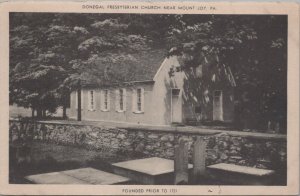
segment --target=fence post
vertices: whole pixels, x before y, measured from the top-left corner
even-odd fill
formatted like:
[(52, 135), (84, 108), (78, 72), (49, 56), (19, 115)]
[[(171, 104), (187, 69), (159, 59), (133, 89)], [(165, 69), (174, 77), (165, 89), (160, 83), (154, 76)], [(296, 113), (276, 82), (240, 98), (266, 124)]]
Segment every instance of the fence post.
[(180, 184), (187, 184), (188, 182), (188, 146), (186, 141), (180, 140), (179, 142), (179, 146), (175, 147), (175, 154), (174, 169), (174, 173), (175, 177), (174, 182), (175, 185)]
[(198, 136), (194, 144), (193, 153), (193, 164), (192, 177), (192, 181), (193, 183), (197, 183), (200, 179), (202, 177), (205, 175), (205, 168), (206, 150), (206, 144), (202, 137)]

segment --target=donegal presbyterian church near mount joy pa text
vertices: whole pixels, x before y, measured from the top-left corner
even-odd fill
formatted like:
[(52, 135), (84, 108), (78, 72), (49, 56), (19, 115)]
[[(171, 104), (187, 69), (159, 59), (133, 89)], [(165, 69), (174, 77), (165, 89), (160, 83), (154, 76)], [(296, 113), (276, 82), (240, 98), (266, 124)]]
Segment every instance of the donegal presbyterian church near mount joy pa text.
[[(96, 85), (86, 85), (82, 88), (81, 99), (81, 112), (83, 120), (121, 122), (157, 125), (170, 125), (174, 123), (185, 124), (217, 121), (226, 122), (233, 122), (235, 118), (234, 97), (234, 90), (236, 83), (232, 72), (229, 66), (219, 63), (217, 56), (203, 56), (202, 63), (197, 66), (191, 67), (183, 71), (181, 70), (185, 56), (183, 55), (179, 56), (175, 55), (167, 57), (168, 51), (160, 49), (136, 55), (137, 60), (135, 69), (130, 71), (133, 76), (131, 80), (115, 85), (98, 86)], [(71, 93), (71, 101), (70, 118), (76, 118), (78, 106), (78, 96), (76, 90)], [(129, 71), (131, 64), (127, 64), (122, 68)]]

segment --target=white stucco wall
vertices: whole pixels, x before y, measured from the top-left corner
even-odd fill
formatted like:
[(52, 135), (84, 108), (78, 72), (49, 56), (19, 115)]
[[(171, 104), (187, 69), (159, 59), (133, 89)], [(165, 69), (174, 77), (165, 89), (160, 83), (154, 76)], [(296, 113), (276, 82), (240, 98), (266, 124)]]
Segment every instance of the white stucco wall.
[[(171, 88), (178, 88), (182, 89), (183, 85), (183, 81), (184, 73), (180, 72), (177, 72), (174, 77), (170, 78), (168, 72), (173, 65), (175, 67), (180, 65), (176, 57), (171, 57), (165, 59), (157, 73), (154, 78), (154, 84), (148, 84), (138, 83), (134, 85), (126, 88), (126, 111), (122, 112), (117, 112), (115, 108), (115, 87), (106, 88), (110, 90), (110, 110), (106, 112), (101, 111), (100, 102), (100, 89), (95, 89), (95, 105), (96, 103), (95, 111), (88, 111), (88, 89), (82, 89), (83, 99), (82, 120), (98, 120), (109, 121), (124, 122), (140, 124), (163, 125), (170, 125), (171, 121)], [(139, 114), (132, 112), (132, 93), (134, 88), (140, 88), (140, 87), (144, 89), (144, 112)], [(70, 117), (75, 119), (77, 115), (76, 102), (76, 93), (75, 91), (71, 93), (71, 104)], [(182, 90), (181, 92), (179, 97), (181, 97)]]

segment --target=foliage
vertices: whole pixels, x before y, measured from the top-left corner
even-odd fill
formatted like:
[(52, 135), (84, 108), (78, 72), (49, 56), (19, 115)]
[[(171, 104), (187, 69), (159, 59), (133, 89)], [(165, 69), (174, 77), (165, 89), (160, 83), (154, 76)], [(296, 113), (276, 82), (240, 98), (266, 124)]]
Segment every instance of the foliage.
[(179, 19), (181, 25), (171, 30), (168, 38), (172, 43), (176, 43), (175, 47), (171, 50), (169, 55), (182, 55), (184, 63), (180, 70), (188, 70), (192, 67), (196, 67), (200, 65), (208, 64), (222, 68), (230, 67), (233, 73), (237, 86), (235, 90), (236, 107), (241, 118), (245, 121), (243, 126), (247, 128), (253, 128), (255, 127), (266, 128), (267, 121), (273, 121), (278, 122), (282, 125), (281, 129), (286, 129), (286, 103), (287, 43), (287, 18), (282, 16), (212, 16), (204, 22), (195, 22), (192, 17), (183, 16)]
[[(119, 22), (118, 18), (108, 18), (104, 15), (54, 14), (43, 14), (40, 21), (36, 21), (36, 17), (41, 16), (38, 14), (30, 13), (15, 13), (10, 15), (11, 26), (10, 31), (11, 35), (10, 40), (10, 77), (10, 103), (16, 103), (21, 106), (28, 107), (39, 110), (47, 110), (54, 113), (56, 107), (67, 104), (65, 98), (72, 88), (76, 88), (79, 79), (83, 85), (91, 83), (100, 83), (104, 80), (112, 81), (121, 74), (108, 72), (111, 64), (124, 63), (134, 60), (129, 53), (146, 50), (146, 38), (128, 31), (128, 25)], [(127, 53), (121, 52), (126, 48)]]

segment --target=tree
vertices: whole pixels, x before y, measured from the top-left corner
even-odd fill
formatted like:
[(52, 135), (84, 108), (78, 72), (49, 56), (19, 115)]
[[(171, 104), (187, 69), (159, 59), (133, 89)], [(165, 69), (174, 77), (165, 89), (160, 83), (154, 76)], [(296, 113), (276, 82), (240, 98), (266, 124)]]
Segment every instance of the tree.
[[(54, 56), (50, 53), (44, 55), (40, 54), (45, 47), (42, 41), (45, 38), (43, 33), (46, 28), (44, 25), (40, 25), (40, 21), (49, 21), (47, 17), (46, 17), (38, 22), (33, 20), (34, 16), (30, 14), (26, 17), (22, 17), (22, 14), (17, 13), (16, 15), (10, 15), (13, 26), (10, 30), (10, 55), (10, 101), (25, 107), (30, 107), (37, 110), (40, 117), (45, 111), (44, 105), (48, 104), (51, 110), (55, 104), (53, 93), (52, 83), (51, 81), (56, 78), (56, 74), (60, 69), (53, 66), (48, 67), (44, 65), (45, 59)], [(43, 64), (39, 67), (39, 60)], [(32, 28), (32, 25), (37, 26), (37, 28)], [(35, 21), (32, 23), (28, 22), (30, 21)], [(47, 93), (46, 89), (50, 89)]]
[[(229, 66), (233, 71), (235, 79), (237, 84), (235, 97), (242, 117), (244, 128), (266, 128), (267, 122), (274, 121), (281, 124), (281, 129), (285, 130), (286, 126), (286, 90), (287, 46), (286, 48), (287, 40), (287, 18), (282, 16), (214, 16), (206, 17), (206, 20), (198, 22), (192, 17), (182, 16), (178, 18), (180, 26), (170, 29), (168, 38), (170, 43), (175, 43), (173, 49), (169, 55), (182, 55), (184, 58), (184, 63), (181, 70), (186, 70), (199, 65), (205, 60), (216, 66), (223, 65)], [(265, 77), (268, 75), (272, 77)]]
[(10, 41), (11, 45), (10, 68), (10, 101), (16, 103), (21, 106), (30, 107), (37, 110), (39, 118), (46, 111), (54, 112), (58, 106), (63, 106), (65, 115), (66, 96), (72, 89), (77, 88), (77, 84), (80, 79), (82, 85), (92, 84), (100, 84), (120, 80), (118, 69), (110, 70), (110, 67), (119, 63), (127, 63), (135, 59), (129, 54), (147, 49), (147, 39), (139, 35), (132, 34), (128, 29), (128, 25), (120, 22), (118, 16), (110, 18), (106, 15), (76, 14), (52, 14), (42, 15), (43, 20), (37, 23), (35, 19), (40, 14), (17, 13), (11, 15), (11, 36)]

